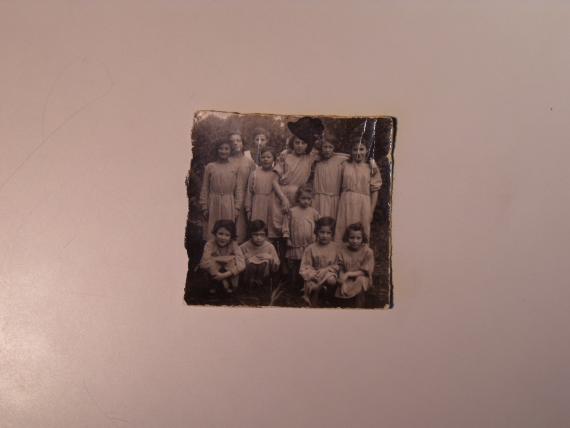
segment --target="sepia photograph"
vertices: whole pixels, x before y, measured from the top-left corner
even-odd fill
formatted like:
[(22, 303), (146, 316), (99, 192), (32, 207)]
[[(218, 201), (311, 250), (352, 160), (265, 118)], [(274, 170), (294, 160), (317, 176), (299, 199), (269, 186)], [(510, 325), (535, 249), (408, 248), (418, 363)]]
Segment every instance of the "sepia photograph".
[(213, 111), (198, 111), (195, 116), (191, 134), (192, 156), (186, 183), (188, 198), (188, 213), (185, 237), (188, 265), (184, 299), (188, 305), (267, 306), (322, 308), (393, 308), (393, 290), (391, 266), (391, 202), (396, 119), (388, 116), (365, 117), (311, 116), (230, 113)]

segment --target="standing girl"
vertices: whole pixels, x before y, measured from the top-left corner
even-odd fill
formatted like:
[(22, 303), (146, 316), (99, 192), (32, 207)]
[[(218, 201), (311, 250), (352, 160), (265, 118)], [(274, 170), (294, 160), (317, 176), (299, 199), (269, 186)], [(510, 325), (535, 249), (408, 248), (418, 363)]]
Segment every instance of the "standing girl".
[(259, 291), (259, 288), (270, 281), (271, 275), (278, 271), (280, 261), (274, 246), (267, 240), (267, 228), (265, 222), (261, 220), (253, 220), (250, 224), (249, 230), (250, 234), (250, 239), (239, 247), (244, 254), (246, 266), (242, 284), (245, 283), (246, 289)]
[(284, 193), (292, 205), (294, 205), (296, 193), (300, 186), (304, 185), (308, 182), (311, 172), (311, 168), (316, 158), (315, 152), (312, 152), (312, 145), (294, 135), (288, 139), (288, 149), (280, 154), (276, 162), (275, 170), (279, 176), (279, 183)]
[(329, 217), (336, 218), (341, 189), (341, 184), (342, 164), (350, 157), (343, 153), (334, 153), (335, 148), (338, 144), (337, 138), (329, 132), (325, 132), (323, 141), (321, 145), (320, 158), (316, 163), (314, 169), (314, 197), (313, 206), (319, 213), (320, 217)]
[(339, 249), (338, 264), (340, 269), (339, 278), (339, 285), (336, 291), (336, 297), (343, 299), (350, 299), (354, 298), (354, 306), (361, 307), (364, 305), (365, 293), (371, 286), (374, 266), (374, 259), (373, 252), (367, 244), (368, 238), (361, 223), (356, 223), (348, 226), (343, 236), (344, 245)]
[[(318, 156), (318, 152), (312, 150), (315, 142), (319, 140), (324, 128), (320, 120), (315, 118), (303, 117), (297, 121), (288, 123), (288, 128), (292, 132), (293, 136), (288, 139), (288, 149), (282, 152), (279, 157), (276, 164), (275, 169), (279, 176), (279, 183), (283, 192), (288, 199), (291, 206), (295, 204), (297, 190), (308, 182), (310, 177), (313, 164)], [(277, 230), (281, 229), (287, 220), (280, 216), (278, 207), (275, 208), (274, 226)]]
[(360, 138), (352, 140), (351, 159), (346, 162), (342, 165), (341, 180), (342, 180), (336, 227), (335, 239), (340, 240), (348, 225), (359, 222), (363, 225), (365, 234), (370, 237), (370, 226), (373, 216), (373, 212), (377, 202), (378, 196), (378, 192), (382, 184), (380, 174), (374, 170), (374, 166), (366, 162), (368, 151), (367, 147)]
[(297, 205), (290, 209), (289, 222), (283, 225), (283, 235), (287, 240), (287, 247), (285, 256), (288, 265), (290, 278), (290, 284), (294, 289), (298, 285), (299, 279), (299, 269), (305, 248), (314, 242), (315, 238), (314, 234), (315, 224), (319, 217), (317, 212), (311, 205), (313, 195), (311, 187), (305, 186), (300, 186), (296, 193), (296, 199)]
[(271, 239), (278, 238), (278, 234), (273, 226), (273, 211), (278, 204), (274, 203), (277, 198), (281, 204), (281, 209), (288, 211), (289, 207), (289, 202), (283, 193), (278, 183), (278, 176), (273, 169), (274, 159), (274, 154), (268, 147), (262, 150), (260, 158), (261, 166), (257, 167), (249, 176), (247, 184), (245, 200), (244, 204), (247, 217), (249, 221), (258, 220), (262, 220), (268, 227), (268, 237)]
[(315, 307), (319, 306), (319, 296), (321, 289), (328, 286), (333, 290), (336, 285), (338, 270), (337, 260), (338, 256), (338, 248), (337, 244), (333, 242), (335, 223), (334, 219), (330, 217), (322, 217), (316, 222), (315, 231), (317, 239), (315, 243), (311, 244), (305, 249), (300, 266), (300, 274), (305, 281), (304, 286), (304, 299), (310, 306)]
[[(229, 135), (229, 139), (232, 149), (232, 153), (230, 159), (230, 161), (236, 165), (238, 169), (238, 179), (242, 187), (240, 193), (244, 198), (249, 175), (256, 167), (255, 163), (251, 157), (244, 154), (244, 144), (241, 133), (234, 132)], [(247, 240), (247, 220), (243, 200), (241, 200), (239, 206), (241, 207), (236, 222), (237, 242), (240, 244)]]
[(237, 164), (229, 161), (231, 150), (231, 144), (227, 141), (221, 141), (216, 146), (217, 161), (207, 164), (204, 173), (200, 195), (199, 202), (205, 222), (203, 235), (205, 239), (213, 238), (212, 231), (215, 225), (218, 220), (228, 220), (235, 221), (240, 212), (241, 203), (243, 199), (242, 193), (244, 187), (239, 177)]
[(239, 275), (245, 268), (245, 259), (242, 251), (236, 242), (236, 234), (235, 223), (230, 220), (217, 220), (212, 230), (213, 238), (206, 243), (199, 266), (203, 270), (209, 275), (211, 282), (209, 292), (214, 293), (221, 284), (227, 293), (232, 293), (238, 286)]

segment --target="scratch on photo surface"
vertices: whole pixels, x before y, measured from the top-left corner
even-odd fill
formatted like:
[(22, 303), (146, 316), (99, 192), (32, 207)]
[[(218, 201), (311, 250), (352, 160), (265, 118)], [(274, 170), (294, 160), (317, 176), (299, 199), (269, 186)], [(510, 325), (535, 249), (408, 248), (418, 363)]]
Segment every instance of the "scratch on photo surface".
[(48, 106), (57, 85), (70, 69), (80, 61), (84, 63), (88, 61), (87, 57), (80, 60), (76, 60), (67, 65), (56, 77), (53, 82), (47, 95), (42, 112), (41, 127), (41, 140), (25, 157), (14, 169), (0, 185), (0, 192), (4, 188), (21, 169), (34, 155), (42, 147), (60, 130), (82, 112), (90, 106), (107, 96), (111, 91), (114, 86), (114, 82), (111, 75), (110, 71), (104, 63), (94, 60), (94, 61), (104, 68), (109, 84), (108, 88), (101, 94), (85, 102), (70, 114), (57, 126), (47, 135), (45, 135), (45, 118)]

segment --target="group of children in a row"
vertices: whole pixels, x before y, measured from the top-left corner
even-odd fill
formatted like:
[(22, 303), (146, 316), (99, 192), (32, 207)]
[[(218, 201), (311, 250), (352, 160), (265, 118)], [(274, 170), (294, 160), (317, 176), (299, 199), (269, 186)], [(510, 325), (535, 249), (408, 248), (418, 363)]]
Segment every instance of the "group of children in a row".
[[(373, 252), (367, 244), (368, 238), (361, 223), (350, 224), (342, 237), (342, 245), (334, 241), (335, 220), (330, 217), (323, 217), (316, 220), (313, 233), (316, 239), (303, 250), (297, 273), (304, 280), (303, 289), (303, 298), (309, 306), (318, 307), (324, 293), (339, 299), (352, 299), (354, 306), (361, 308), (364, 304), (366, 291), (371, 287), (374, 264)], [(208, 275), (210, 292), (215, 293), (217, 288), (222, 289), (227, 293), (233, 293), (238, 287), (240, 277), (243, 286), (249, 291), (261, 292), (269, 287), (275, 279), (280, 266), (280, 260), (274, 246), (267, 238), (267, 226), (262, 220), (255, 220), (250, 223), (250, 239), (241, 245), (236, 242), (236, 224), (230, 220), (217, 220), (212, 231), (214, 237), (206, 243), (199, 267)], [(299, 288), (299, 282), (293, 277), (288, 288), (295, 293)]]
[[(217, 160), (208, 164), (205, 168), (199, 202), (204, 218), (204, 238), (210, 237), (203, 254), (208, 258), (208, 250), (216, 236), (215, 230), (221, 220), (228, 226), (228, 221), (234, 223), (236, 245), (246, 242), (249, 223), (256, 230), (262, 222), (265, 236), (275, 244), (274, 252), (287, 261), (291, 281), (295, 282), (298, 274), (307, 280), (300, 270), (301, 261), (308, 246), (314, 242), (317, 220), (327, 223), (326, 217), (334, 220), (332, 224), (325, 225), (338, 242), (347, 232), (350, 225), (361, 224), (363, 238), (370, 235), (370, 225), (381, 182), (380, 174), (373, 160), (368, 163), (368, 147), (362, 141), (361, 135), (355, 135), (351, 142), (351, 156), (334, 151), (339, 142), (331, 133), (325, 132), (322, 123), (317, 119), (306, 117), (287, 124), (293, 136), (288, 141), (288, 148), (277, 156), (269, 147), (269, 135), (263, 129), (255, 135), (251, 151), (245, 151), (242, 136), (236, 132), (230, 134), (228, 140), (219, 142), (216, 147)], [(246, 272), (244, 281), (251, 281), (253, 276)], [(252, 248), (253, 236), (247, 243)], [(229, 270), (221, 276), (229, 278)], [(236, 263), (234, 274), (241, 263)], [(238, 281), (235, 273), (232, 281)]]

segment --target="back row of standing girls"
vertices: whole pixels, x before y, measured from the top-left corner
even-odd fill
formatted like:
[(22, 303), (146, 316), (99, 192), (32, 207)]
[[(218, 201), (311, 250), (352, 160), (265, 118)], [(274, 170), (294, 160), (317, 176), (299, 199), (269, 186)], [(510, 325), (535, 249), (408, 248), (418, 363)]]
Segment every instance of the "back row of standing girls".
[[(381, 177), (373, 160), (367, 162), (368, 148), (362, 141), (359, 134), (351, 138), (351, 155), (334, 152), (339, 140), (311, 121), (321, 121), (313, 118), (303, 118), (288, 125), (294, 136), (288, 139), (288, 148), (277, 156), (266, 148), (270, 138), (266, 131), (258, 128), (254, 139), (258, 166), (249, 152), (245, 152), (242, 136), (237, 132), (230, 134), (228, 140), (219, 142), (216, 147), (217, 160), (208, 164), (205, 168), (199, 202), (206, 221), (204, 225), (204, 238), (211, 237), (211, 230), (217, 219), (230, 219), (236, 221), (238, 244), (247, 240), (247, 220), (262, 219), (269, 227), (270, 238), (282, 237), (284, 215), (296, 204), (295, 195), (299, 187), (308, 183), (314, 170), (312, 185), (314, 192), (313, 208), (322, 216), (337, 218), (336, 236), (339, 241), (347, 225), (362, 221), (366, 233), (370, 236), (370, 225), (381, 185)], [(313, 147), (318, 140), (321, 144), (318, 149)]]

